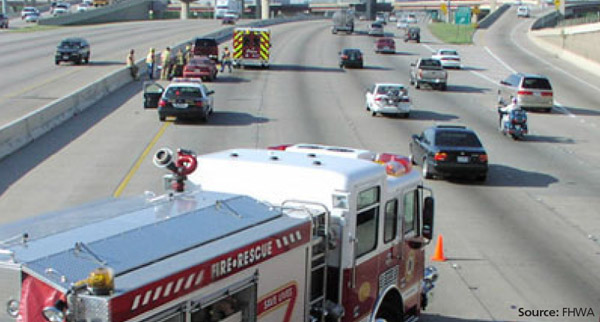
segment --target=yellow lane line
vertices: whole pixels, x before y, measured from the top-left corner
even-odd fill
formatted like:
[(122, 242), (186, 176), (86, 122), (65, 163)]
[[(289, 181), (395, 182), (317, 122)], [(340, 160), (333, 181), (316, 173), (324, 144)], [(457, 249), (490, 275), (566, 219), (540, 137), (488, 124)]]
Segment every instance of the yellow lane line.
[(58, 75), (43, 82), (34, 84), (30, 86), (23, 88), (19, 91), (9, 95), (2, 97), (5, 99), (9, 99), (14, 98), (34, 89), (44, 86), (50, 83), (55, 81), (60, 78), (70, 75), (78, 71), (79, 70), (72, 70), (68, 72), (63, 74)]
[(173, 122), (169, 121), (163, 124), (157, 133), (151, 141), (147, 146), (128, 173), (119, 185), (115, 192), (113, 193), (113, 197), (119, 197), (141, 165), (145, 158), (146, 158), (157, 142), (164, 133), (167, 128)]

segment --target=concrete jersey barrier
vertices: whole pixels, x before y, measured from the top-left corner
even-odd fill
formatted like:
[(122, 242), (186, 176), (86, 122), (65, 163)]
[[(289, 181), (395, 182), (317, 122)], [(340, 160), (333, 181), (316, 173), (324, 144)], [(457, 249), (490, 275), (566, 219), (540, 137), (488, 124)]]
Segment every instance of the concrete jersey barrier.
[[(105, 97), (127, 84), (133, 81), (128, 67), (124, 67), (68, 95), (50, 103), (12, 122), (0, 127), (0, 159), (8, 156), (68, 120), (75, 115), (93, 105)], [(283, 23), (315, 19), (310, 17), (297, 17), (295, 18), (282, 18), (263, 20), (241, 25), (249, 27), (264, 27)], [(233, 27), (226, 27), (201, 37), (215, 37), (219, 43), (232, 37)], [(145, 57), (135, 62), (139, 69), (139, 74), (143, 75), (146, 70)], [(172, 46), (175, 49), (182, 48), (192, 40)]]

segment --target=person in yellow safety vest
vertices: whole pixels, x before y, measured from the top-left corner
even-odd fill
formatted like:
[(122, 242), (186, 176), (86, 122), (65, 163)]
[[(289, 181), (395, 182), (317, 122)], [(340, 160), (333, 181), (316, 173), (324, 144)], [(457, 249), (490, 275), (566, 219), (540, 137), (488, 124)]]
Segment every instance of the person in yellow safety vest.
[(138, 74), (138, 68), (136, 64), (135, 65), (134, 49), (131, 49), (127, 57), (126, 62), (127, 67), (130, 69), (131, 75), (134, 80), (138, 80), (139, 79)]
[(148, 76), (150, 80), (154, 80), (155, 61), (156, 59), (155, 54), (155, 50), (154, 48), (150, 48), (146, 58), (147, 70)]
[(231, 53), (229, 50), (227, 46), (225, 46), (224, 49), (224, 51), (221, 58), (221, 68), (220, 72), (224, 72), (225, 66), (226, 65), (228, 66), (230, 74), (232, 71), (232, 66)]
[(188, 43), (186, 46), (186, 48), (184, 54), (185, 64), (188, 64), (193, 57), (193, 53), (191, 44)]
[(167, 80), (170, 75), (171, 69), (171, 52), (170, 47), (166, 47), (166, 49), (162, 52), (161, 57), (161, 64), (162, 68), (161, 73), (161, 79), (166, 80)]
[(184, 55), (181, 49), (178, 49), (177, 53), (175, 55), (174, 63), (174, 67), (172, 70), (172, 77), (180, 77), (183, 75), (183, 71), (185, 64), (185, 60)]

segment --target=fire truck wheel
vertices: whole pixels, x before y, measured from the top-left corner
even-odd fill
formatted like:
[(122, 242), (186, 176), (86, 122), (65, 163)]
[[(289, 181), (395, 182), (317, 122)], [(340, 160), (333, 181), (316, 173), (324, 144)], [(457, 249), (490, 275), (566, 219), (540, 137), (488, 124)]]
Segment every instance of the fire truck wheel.
[(394, 304), (390, 302), (386, 302), (381, 306), (376, 316), (376, 319), (381, 320), (381, 319), (387, 322), (400, 322), (404, 321), (403, 319), (403, 315), (401, 311), (397, 305), (392, 305)]

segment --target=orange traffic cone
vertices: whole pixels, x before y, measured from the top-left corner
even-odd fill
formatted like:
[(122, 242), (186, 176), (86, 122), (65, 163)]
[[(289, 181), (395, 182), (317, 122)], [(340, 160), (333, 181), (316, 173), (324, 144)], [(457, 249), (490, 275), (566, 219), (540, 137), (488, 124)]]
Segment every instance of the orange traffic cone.
[(444, 256), (443, 247), (443, 236), (440, 234), (438, 237), (438, 238), (435, 249), (434, 254), (431, 258), (432, 261), (445, 261), (448, 259)]

